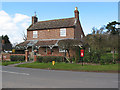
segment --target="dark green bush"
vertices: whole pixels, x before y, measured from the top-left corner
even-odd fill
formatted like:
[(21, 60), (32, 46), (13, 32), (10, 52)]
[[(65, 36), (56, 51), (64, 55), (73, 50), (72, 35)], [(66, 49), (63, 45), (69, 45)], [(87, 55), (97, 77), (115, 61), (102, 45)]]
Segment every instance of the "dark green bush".
[(91, 62), (91, 57), (92, 59), (91, 53), (87, 52), (85, 52), (85, 54), (83, 58), (84, 58), (84, 62), (89, 63)]
[(62, 62), (63, 61), (63, 57), (61, 56), (38, 56), (37, 58), (37, 62), (41, 62), (39, 63), (43, 62), (46, 63), (54, 61), (57, 62)]
[(37, 58), (37, 62), (40, 62), (41, 63), (43, 59), (43, 57), (39, 56)]
[(113, 59), (112, 54), (107, 54), (107, 53), (101, 56), (101, 61), (99, 62), (103, 62), (104, 60), (104, 64), (108, 64), (113, 63)]
[(11, 55), (10, 58), (11, 61), (25, 61), (25, 56), (15, 55)]
[(85, 52), (85, 56), (82, 58), (84, 58), (84, 62), (91, 63), (96, 63), (97, 64), (98, 63), (102, 65), (115, 63), (113, 64), (115, 64), (118, 59), (117, 58), (117, 54), (115, 54), (115, 58), (113, 63), (113, 60), (112, 53), (103, 53), (102, 55), (100, 51), (95, 52), (94, 50), (94, 52), (92, 51), (90, 52)]

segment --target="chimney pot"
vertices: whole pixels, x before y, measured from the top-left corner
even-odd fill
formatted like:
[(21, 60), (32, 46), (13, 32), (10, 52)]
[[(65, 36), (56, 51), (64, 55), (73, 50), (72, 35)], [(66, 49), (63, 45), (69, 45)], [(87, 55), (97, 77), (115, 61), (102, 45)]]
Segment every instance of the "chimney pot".
[(75, 10), (78, 10), (77, 6), (76, 8), (75, 6)]
[(75, 18), (79, 20), (79, 12), (77, 7), (75, 7), (75, 12), (74, 10)]

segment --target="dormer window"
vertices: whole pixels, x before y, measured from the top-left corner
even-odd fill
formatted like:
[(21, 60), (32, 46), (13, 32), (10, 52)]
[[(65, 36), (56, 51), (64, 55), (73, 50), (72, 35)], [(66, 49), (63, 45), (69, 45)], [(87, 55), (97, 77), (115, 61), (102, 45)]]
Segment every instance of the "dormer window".
[(33, 38), (37, 38), (38, 36), (38, 31), (33, 31)]
[(66, 28), (61, 28), (60, 31), (60, 35), (61, 37), (65, 37), (66, 35)]

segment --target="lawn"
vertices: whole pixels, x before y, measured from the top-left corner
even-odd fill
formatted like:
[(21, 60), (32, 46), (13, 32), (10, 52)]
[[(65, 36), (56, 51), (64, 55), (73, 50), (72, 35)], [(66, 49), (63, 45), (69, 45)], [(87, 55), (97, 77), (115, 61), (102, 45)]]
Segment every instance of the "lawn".
[(0, 65), (6, 66), (12, 64), (20, 63), (22, 61), (2, 61), (1, 63), (0, 61)]
[(54, 66), (50, 63), (42, 63), (32, 62), (34, 63), (29, 63), (18, 65), (15, 67), (20, 67), (35, 68), (45, 69), (58, 70), (63, 70), (78, 71), (83, 71), (92, 72), (90, 71), (95, 72), (118, 72), (118, 64), (114, 64), (104, 65), (86, 65), (82, 66), (81, 64), (77, 64), (63, 63), (56, 63)]

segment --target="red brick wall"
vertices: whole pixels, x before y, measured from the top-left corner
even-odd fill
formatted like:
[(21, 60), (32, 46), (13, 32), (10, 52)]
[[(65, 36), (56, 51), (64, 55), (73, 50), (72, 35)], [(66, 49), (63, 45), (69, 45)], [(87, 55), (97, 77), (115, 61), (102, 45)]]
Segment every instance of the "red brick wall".
[(33, 31), (27, 31), (27, 40), (32, 40), (45, 39), (56, 39), (69, 38), (74, 38), (74, 28), (66, 28), (66, 37), (60, 37), (60, 29), (56, 29), (42, 30), (37, 30), (38, 32), (38, 38), (33, 38)]
[(81, 25), (79, 21), (78, 21), (76, 25), (74, 35), (75, 33), (75, 39), (81, 39), (81, 35), (83, 35), (84, 38), (84, 33), (83, 33)]
[[(43, 47), (39, 48), (38, 54), (43, 55), (52, 55), (50, 54), (51, 52), (51, 51), (49, 47), (47, 47), (47, 53), (45, 52), (46, 50), (46, 48), (41, 48)], [(54, 47), (52, 50), (53, 51), (52, 54), (54, 56), (63, 56), (65, 54), (61, 52), (59, 52), (59, 48)]]
[(42, 55), (46, 55), (46, 51), (45, 53), (46, 49), (47, 48), (39, 48), (38, 54)]
[(10, 54), (6, 53), (4, 54), (0, 54), (0, 60), (3, 60), (1, 59), (6, 60), (10, 60)]
[(3, 53), (4, 54), (0, 54), (0, 59), (1, 61), (3, 56), (3, 60), (9, 60), (10, 62), (10, 57), (11, 55), (15, 55), (19, 56), (17, 55), (24, 56), (26, 55), (24, 54), (15, 54)]
[[(46, 48), (41, 48), (43, 47), (39, 48), (38, 54), (44, 56), (46, 56), (51, 55), (51, 54), (48, 53), (51, 53), (51, 51), (49, 47), (47, 48), (47, 52), (48, 54), (46, 54), (45, 50), (46, 52)], [(58, 47), (54, 47), (52, 50), (53, 52), (52, 53), (52, 56), (64, 56), (64, 52), (59, 52), (59, 48)], [(72, 56), (70, 57), (75, 56), (75, 52), (72, 48), (70, 51), (70, 56)], [(68, 57), (68, 53), (66, 53), (67, 58)]]
[[(49, 47), (47, 47), (47, 54), (46, 51), (46, 47), (40, 47), (37, 53), (40, 55), (44, 56), (49, 55), (51, 55), (51, 51)], [(53, 50), (52, 55), (55, 56), (64, 56), (64, 53), (60, 52), (59, 53), (59, 48), (57, 47), (53, 47), (52, 52)], [(29, 48), (30, 51), (32, 48)], [(28, 52), (31, 53), (31, 52), (32, 51)]]
[(59, 52), (59, 48), (53, 48), (53, 52), (52, 55), (55, 56), (64, 56), (64, 53), (63, 52)]

